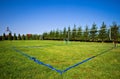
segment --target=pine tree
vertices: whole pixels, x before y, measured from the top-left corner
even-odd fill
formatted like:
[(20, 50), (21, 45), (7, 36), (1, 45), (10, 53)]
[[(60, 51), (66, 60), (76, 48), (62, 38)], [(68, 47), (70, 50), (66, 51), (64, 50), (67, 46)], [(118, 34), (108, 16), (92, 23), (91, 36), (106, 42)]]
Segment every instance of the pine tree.
[(114, 24), (111, 26), (111, 37), (113, 40), (116, 48), (116, 43), (118, 40), (119, 32), (119, 28), (116, 23), (112, 23)]
[(37, 40), (40, 40), (42, 36), (43, 35), (37, 35)]
[(12, 36), (11, 31), (8, 36), (8, 40), (12, 40)]
[(76, 25), (74, 23), (74, 27), (72, 31), (72, 40), (74, 40), (75, 42), (76, 38)]
[(17, 40), (16, 32), (15, 34), (14, 32), (13, 40)]
[(90, 33), (90, 35), (91, 41), (95, 41), (96, 40), (97, 34), (96, 35), (97, 31), (97, 28), (95, 22), (92, 26)]
[(2, 40), (6, 40), (6, 36), (5, 33), (3, 33)]
[(44, 40), (47, 40), (47, 37), (48, 33), (46, 32), (44, 32), (42, 37), (43, 37)]
[(23, 33), (22, 37), (22, 40), (25, 40), (25, 35)]
[(52, 29), (49, 34), (49, 38), (51, 41), (52, 35)]
[(85, 30), (83, 34), (84, 41), (88, 41), (89, 39), (89, 34), (88, 27), (87, 24)]
[(55, 36), (58, 41), (59, 38), (59, 30), (57, 28)]
[(2, 40), (2, 36), (0, 36), (0, 42)]
[(21, 40), (21, 36), (22, 35), (18, 34), (18, 40)]
[(39, 40), (40, 38), (40, 36), (36, 34), (34, 36), (34, 40)]
[(107, 36), (107, 31), (105, 23), (103, 21), (101, 28), (100, 26), (99, 34), (100, 35), (98, 35), (100, 40), (103, 42), (106, 40), (108, 35)]
[(71, 30), (69, 25), (68, 29), (68, 33), (67, 31), (68, 37), (68, 41), (71, 40)]
[(82, 40), (82, 28), (80, 27), (78, 27), (77, 34), (77, 40)]
[(64, 27), (63, 32), (63, 38), (66, 39), (67, 37), (67, 32), (66, 27)]
[(63, 40), (63, 33), (61, 29), (59, 33), (60, 39), (61, 40)]
[(119, 27), (119, 36), (118, 39), (120, 43), (120, 25)]

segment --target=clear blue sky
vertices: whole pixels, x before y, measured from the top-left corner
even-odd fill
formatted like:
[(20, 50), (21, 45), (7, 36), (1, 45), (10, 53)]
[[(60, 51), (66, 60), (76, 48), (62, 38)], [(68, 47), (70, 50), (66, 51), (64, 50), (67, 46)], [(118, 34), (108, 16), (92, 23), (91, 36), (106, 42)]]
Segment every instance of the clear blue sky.
[(89, 29), (94, 22), (97, 24), (97, 27), (101, 27), (100, 26), (103, 21), (109, 26), (113, 22), (115, 21), (118, 24), (120, 24), (120, 0), (0, 0), (0, 35), (4, 32), (5, 32), (6, 27), (8, 26), (12, 32), (18, 34), (18, 33), (23, 34), (31, 33), (34, 34), (40, 34), (44, 32), (47, 32), (54, 29), (64, 29), (62, 28), (67, 27), (70, 25), (71, 29), (75, 23), (78, 26), (82, 26), (83, 29), (86, 24), (89, 26)]

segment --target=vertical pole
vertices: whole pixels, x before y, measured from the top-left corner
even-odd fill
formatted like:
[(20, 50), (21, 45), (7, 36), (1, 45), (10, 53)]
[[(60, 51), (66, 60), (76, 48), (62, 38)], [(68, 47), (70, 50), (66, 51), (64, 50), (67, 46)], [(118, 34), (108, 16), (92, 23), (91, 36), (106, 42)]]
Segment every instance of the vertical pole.
[(116, 47), (117, 39), (117, 28), (114, 27), (114, 47)]
[(69, 40), (69, 30), (68, 32), (68, 42)]
[(110, 40), (112, 40), (111, 37), (111, 27), (109, 30), (109, 36)]

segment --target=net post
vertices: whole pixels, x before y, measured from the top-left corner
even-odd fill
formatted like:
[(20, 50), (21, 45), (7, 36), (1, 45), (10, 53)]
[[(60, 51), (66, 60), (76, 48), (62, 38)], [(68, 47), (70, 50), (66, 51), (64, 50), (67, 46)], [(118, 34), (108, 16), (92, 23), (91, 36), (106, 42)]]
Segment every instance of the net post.
[(69, 40), (69, 30), (68, 32), (68, 42)]
[(109, 37), (111, 41), (111, 27), (109, 30)]

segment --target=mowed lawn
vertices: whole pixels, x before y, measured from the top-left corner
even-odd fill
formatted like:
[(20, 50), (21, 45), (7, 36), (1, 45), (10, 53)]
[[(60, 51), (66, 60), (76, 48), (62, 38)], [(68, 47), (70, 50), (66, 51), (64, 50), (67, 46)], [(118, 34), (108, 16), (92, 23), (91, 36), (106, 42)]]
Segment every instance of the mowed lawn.
[(57, 72), (48, 68), (48, 67), (41, 65), (38, 64), (26, 57), (15, 51), (13, 48), (15, 48), (18, 50), (19, 50), (32, 57), (34, 57), (39, 60), (47, 64), (49, 64), (53, 66), (55, 68), (61, 70), (63, 70), (71, 66), (88, 58), (92, 56), (96, 55), (105, 51), (106, 50), (107, 50), (114, 46), (113, 45), (112, 43), (102, 43), (82, 42), (69, 42), (67, 43), (63, 41), (50, 41), (31, 40), (27, 41), (0, 41), (0, 79), (120, 79), (120, 44), (115, 48), (106, 52), (103, 54), (94, 58), (93, 59), (88, 61), (73, 68), (72, 68), (61, 75)]

